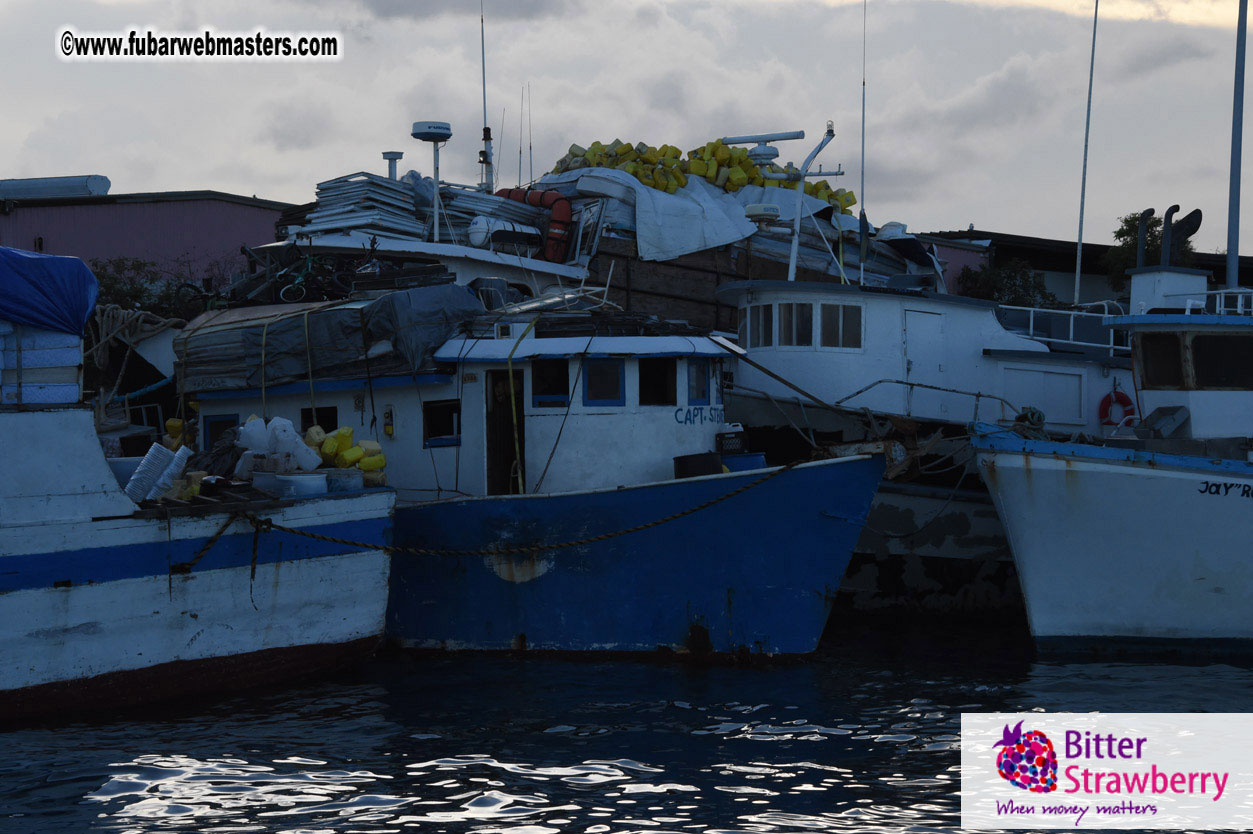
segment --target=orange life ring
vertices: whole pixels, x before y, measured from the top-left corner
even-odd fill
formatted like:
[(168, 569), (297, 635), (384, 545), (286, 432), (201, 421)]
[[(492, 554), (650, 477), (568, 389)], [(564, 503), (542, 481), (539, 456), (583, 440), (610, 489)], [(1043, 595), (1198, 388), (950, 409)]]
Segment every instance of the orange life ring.
[[(1133, 401), (1125, 392), (1116, 389), (1104, 397), (1099, 404), (1099, 417), (1102, 425), (1111, 426), (1120, 425), (1129, 418), (1135, 416), (1135, 407)], [(1122, 420), (1114, 421), (1111, 416), (1112, 405), (1116, 403), (1119, 405), (1123, 412)]]

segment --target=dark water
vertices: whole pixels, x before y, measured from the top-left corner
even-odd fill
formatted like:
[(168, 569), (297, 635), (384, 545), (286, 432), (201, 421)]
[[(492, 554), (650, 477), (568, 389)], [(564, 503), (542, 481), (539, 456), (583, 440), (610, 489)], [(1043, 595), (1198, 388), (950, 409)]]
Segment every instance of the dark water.
[(871, 646), (837, 651), (810, 663), (764, 668), (699, 668), (643, 662), (597, 662), (505, 657), (388, 657), (334, 680), (102, 722), (0, 733), (0, 831), (402, 832), (678, 832), (927, 831), (956, 829), (959, 713), (966, 710), (1248, 711), (1253, 671), (1239, 667), (1030, 662), (1018, 651), (954, 653), (943, 646), (888, 652)]

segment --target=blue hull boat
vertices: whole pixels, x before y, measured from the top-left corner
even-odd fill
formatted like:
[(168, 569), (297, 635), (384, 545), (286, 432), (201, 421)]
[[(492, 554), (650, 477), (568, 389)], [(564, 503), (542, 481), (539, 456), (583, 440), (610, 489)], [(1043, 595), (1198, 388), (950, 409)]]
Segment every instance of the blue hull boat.
[[(426, 555), (394, 555), (387, 634), (407, 647), (476, 650), (649, 651), (661, 648), (766, 653), (808, 653), (817, 647), (830, 607), (884, 471), (883, 457), (859, 456), (802, 464), (789, 469), (739, 472), (614, 489), (541, 495), (492, 496), (422, 503), (396, 509), (396, 545), (442, 551)], [(571, 542), (566, 547), (512, 553), (492, 552)], [(672, 520), (668, 518), (729, 495), (722, 500)], [(474, 555), (449, 555), (448, 551), (471, 551)], [(623, 535), (605, 535), (640, 527)]]

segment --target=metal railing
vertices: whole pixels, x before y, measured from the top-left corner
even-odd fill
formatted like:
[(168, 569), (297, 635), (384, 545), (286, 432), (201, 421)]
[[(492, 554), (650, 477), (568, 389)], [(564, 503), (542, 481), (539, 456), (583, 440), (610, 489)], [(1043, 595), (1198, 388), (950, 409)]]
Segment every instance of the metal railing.
[(1236, 288), (1208, 291), (1201, 293), (1188, 293), (1174, 294), (1169, 297), (1187, 297), (1184, 307), (1185, 314), (1190, 315), (1196, 312), (1223, 315), (1253, 316), (1253, 288)]
[[(1101, 306), (1105, 312), (1088, 312), (1080, 310), (1060, 310), (1009, 305), (999, 305), (998, 310), (1008, 313), (1001, 321), (1008, 328), (1020, 328), (1031, 338), (1045, 343), (1103, 350), (1111, 356), (1129, 354), (1130, 347), (1127, 334), (1105, 327), (1103, 320), (1109, 313), (1110, 305), (1117, 308), (1117, 312), (1122, 313), (1121, 307), (1114, 302), (1096, 302), (1085, 306)], [(1089, 335), (1104, 332), (1104, 338), (1099, 341)]]

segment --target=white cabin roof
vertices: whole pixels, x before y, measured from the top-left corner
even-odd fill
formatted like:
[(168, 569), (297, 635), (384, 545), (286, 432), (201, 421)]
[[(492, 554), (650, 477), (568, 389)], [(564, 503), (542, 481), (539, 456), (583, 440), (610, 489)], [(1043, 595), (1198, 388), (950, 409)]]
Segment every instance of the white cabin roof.
[(512, 352), (515, 362), (538, 358), (566, 358), (579, 355), (606, 356), (680, 357), (685, 356), (718, 358), (729, 356), (728, 352), (705, 336), (605, 336), (536, 338), (528, 336), (520, 341), (514, 338), (455, 338), (445, 343), (434, 353), (437, 362), (505, 362)]

